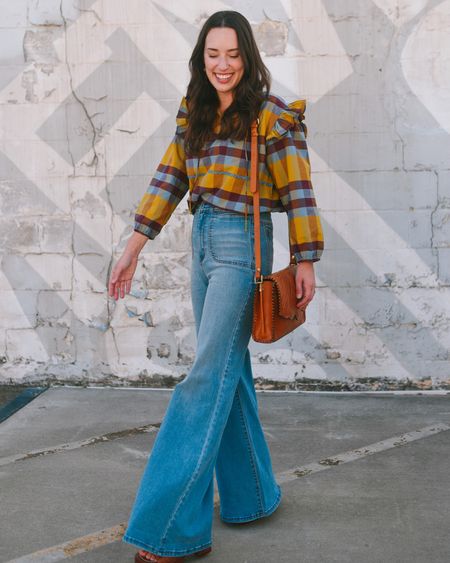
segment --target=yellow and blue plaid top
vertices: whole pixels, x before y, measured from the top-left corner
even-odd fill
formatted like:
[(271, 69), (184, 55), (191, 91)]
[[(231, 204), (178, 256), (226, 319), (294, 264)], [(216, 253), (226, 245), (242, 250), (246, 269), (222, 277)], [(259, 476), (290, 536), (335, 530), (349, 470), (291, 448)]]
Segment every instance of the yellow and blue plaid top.
[[(186, 193), (190, 192), (187, 203), (192, 214), (201, 198), (214, 205), (233, 212), (244, 213), (253, 213), (253, 199), (249, 187), (251, 141), (250, 132), (246, 140), (213, 139), (203, 147), (199, 157), (189, 157), (184, 150), (184, 136), (188, 123), (187, 99), (183, 96), (176, 118), (176, 132), (136, 210), (134, 230), (152, 239), (156, 237)], [(288, 220), (290, 253), (298, 261), (319, 261), (324, 245), (322, 228), (310, 177), (310, 163), (306, 141), (307, 128), (303, 121), (306, 101), (301, 99), (288, 104), (278, 96), (271, 94), (263, 101), (259, 116), (258, 137), (260, 212), (287, 212)]]

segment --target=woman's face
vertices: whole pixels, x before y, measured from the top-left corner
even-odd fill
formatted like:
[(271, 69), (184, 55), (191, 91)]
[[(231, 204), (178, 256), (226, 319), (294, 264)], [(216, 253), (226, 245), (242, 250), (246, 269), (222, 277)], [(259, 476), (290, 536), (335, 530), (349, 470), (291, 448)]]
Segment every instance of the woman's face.
[(213, 28), (208, 32), (205, 42), (204, 57), (205, 69), (208, 79), (218, 92), (224, 94), (231, 93), (241, 80), (244, 72), (244, 64), (239, 49), (236, 31), (232, 28)]

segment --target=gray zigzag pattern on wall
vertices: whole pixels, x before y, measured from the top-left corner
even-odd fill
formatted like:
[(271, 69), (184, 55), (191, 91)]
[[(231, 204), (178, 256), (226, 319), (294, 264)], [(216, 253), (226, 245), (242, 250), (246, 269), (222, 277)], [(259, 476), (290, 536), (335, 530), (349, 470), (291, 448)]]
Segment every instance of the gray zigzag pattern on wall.
[[(173, 117), (181, 95), (139, 50), (124, 29), (118, 29), (106, 41), (113, 54), (82, 83), (74, 85), (78, 98), (84, 100), (85, 113), (71, 94), (37, 131), (38, 136), (69, 163), (77, 163), (88, 155), (97, 142), (110, 131), (135, 99), (144, 92), (155, 99), (174, 100), (169, 102), (159, 101), (166, 111)], [(421, 322), (399, 299), (393, 288), (380, 284), (375, 273), (335, 230), (324, 220), (326, 243), (333, 242), (341, 251), (327, 253), (319, 265), (321, 278), (342, 301), (362, 319), (364, 330), (377, 329), (377, 335), (398, 361), (416, 378), (421, 368), (415, 360), (419, 342), (433, 357), (448, 361), (448, 351), (436, 338), (431, 329), (421, 327)], [(395, 31), (392, 22), (371, 2), (365, 1), (380, 23), (379, 58), (351, 57), (354, 73), (336, 86), (329, 94), (343, 100), (357, 89), (361, 74), (370, 78), (375, 90), (371, 102), (376, 107), (383, 95), (383, 82), (376, 79), (380, 62), (387, 61), (389, 65), (382, 71), (388, 74), (400, 68), (400, 63), (388, 57), (394, 43), (399, 54), (412, 29), (428, 12), (444, 0), (433, 0), (399, 30)], [(170, 134), (175, 128), (171, 117), (123, 164), (102, 193), (102, 197), (112, 205), (114, 213), (122, 216), (125, 222), (130, 223), (130, 209), (123, 205), (123, 190), (129, 188), (130, 202), (138, 200), (144, 186), (127, 186), (128, 175), (145, 175), (158, 164), (151, 156), (160, 152), (157, 136)], [(363, 291), (359, 301), (336, 276), (343, 264), (351, 264), (358, 277), (349, 281), (357, 286), (376, 288), (382, 292), (386, 309), (391, 311), (399, 326), (406, 319), (411, 328), (410, 349), (398, 349), (391, 334), (396, 325), (389, 327), (373, 322), (373, 312)], [(25, 314), (30, 310), (28, 298), (21, 289), (34, 279), (40, 288), (52, 289), (23, 258), (8, 256), (3, 261), (3, 269), (12, 286), (17, 289), (16, 296)], [(290, 22), (281, 2), (264, 1), (247, 11), (240, 1), (226, 2), (230, 8), (239, 10), (252, 20), (259, 21), (265, 17), (285, 22), (289, 29), (289, 43), (297, 48), (301, 47), (301, 40)], [(74, 249), (75, 259), (96, 277), (99, 270), (93, 267), (92, 254), (103, 261), (103, 274), (111, 267), (111, 258), (107, 250), (75, 224), (78, 249)], [(26, 187), (32, 197), (39, 198), (50, 212), (56, 206), (3, 155), (0, 166), (10, 185), (17, 182)], [(401, 133), (386, 115), (385, 130), (390, 130), (393, 143), (379, 159), (390, 161), (397, 150), (401, 151), (399, 175), (415, 171), (404, 166), (405, 143)], [(323, 116), (330, 116), (330, 96), (325, 96), (317, 102), (309, 104), (307, 118), (312, 130), (325, 130)], [(179, 18), (158, 4), (158, 9), (177, 31), (192, 45), (199, 29)], [(317, 355), (323, 345), (302, 329), (295, 338), (295, 346), (307, 348), (306, 352)], [(325, 132), (323, 136), (309, 135), (309, 146), (324, 160), (330, 159)], [(331, 378), (342, 379), (348, 376), (344, 366), (337, 363), (327, 364), (325, 355), (320, 363)], [(104, 321), (85, 328), (93, 342), (100, 342), (101, 332), (108, 329), (107, 314)], [(50, 356), (56, 351), (50, 332), (37, 328), (38, 336)], [(331, 159), (328, 165), (358, 192), (358, 185), (353, 183), (352, 175)], [(359, 22), (354, 20), (354, 34), (342, 31), (339, 25), (335, 25), (336, 32), (348, 52)], [(438, 127), (437, 122), (417, 98), (414, 111), (428, 117), (430, 128)], [(398, 236), (405, 239), (405, 233), (393, 217), (382, 217)], [(332, 116), (341, 123), (350, 123), (353, 117), (344, 104), (338, 116)], [(343, 4), (323, 0), (327, 13), (334, 17)], [(275, 82), (274, 90), (289, 98), (297, 98), (298, 94)], [(373, 209), (377, 203), (377, 194), (368, 190), (361, 194)], [(431, 271), (439, 275), (437, 253), (427, 263)], [(124, 102), (111, 104), (104, 96), (106, 85), (110, 85), (113, 99)], [(91, 139), (76, 132), (80, 124), (93, 132)], [(443, 153), (449, 154), (450, 140), (447, 134)], [(70, 330), (80, 321), (72, 314)], [(94, 4), (92, 0), (81, 4), (87, 9)], [(409, 85), (404, 80), (402, 90), (409, 92)], [(37, 325), (32, 314), (29, 318), (31, 326)], [(24, 274), (17, 279), (17, 270)]]

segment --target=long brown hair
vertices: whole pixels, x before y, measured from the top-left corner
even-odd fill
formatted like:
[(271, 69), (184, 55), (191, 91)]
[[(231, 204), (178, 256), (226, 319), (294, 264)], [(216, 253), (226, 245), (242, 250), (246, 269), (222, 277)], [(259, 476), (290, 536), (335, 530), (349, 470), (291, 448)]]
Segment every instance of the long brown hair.
[(244, 73), (234, 91), (234, 98), (232, 103), (223, 114), (218, 138), (244, 139), (252, 122), (257, 116), (262, 102), (269, 95), (271, 79), (269, 71), (262, 61), (251, 27), (247, 19), (237, 11), (220, 11), (211, 15), (204, 24), (200, 32), (189, 62), (191, 77), (187, 90), (186, 98), (189, 114), (188, 125), (185, 136), (185, 147), (187, 152), (194, 155), (199, 153), (204, 143), (212, 138), (213, 128), (220, 102), (216, 90), (209, 80), (204, 69), (204, 52), (206, 37), (211, 28), (224, 27), (233, 28), (237, 34), (239, 50), (244, 64)]

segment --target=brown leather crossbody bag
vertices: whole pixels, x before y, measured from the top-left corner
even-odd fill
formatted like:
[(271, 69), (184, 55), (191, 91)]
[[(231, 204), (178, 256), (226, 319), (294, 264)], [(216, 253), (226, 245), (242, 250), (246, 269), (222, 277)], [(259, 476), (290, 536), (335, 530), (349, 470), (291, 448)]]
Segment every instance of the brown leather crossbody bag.
[(254, 297), (254, 303), (252, 333), (252, 337), (256, 342), (269, 343), (276, 341), (304, 323), (306, 319), (305, 309), (297, 308), (296, 287), (295, 279), (296, 269), (295, 262), (292, 257), (288, 266), (280, 271), (263, 276), (261, 272), (260, 206), (258, 186), (257, 129), (258, 121), (254, 121), (251, 127), (251, 153), (250, 188), (253, 195), (254, 219), (255, 280), (256, 286)]

